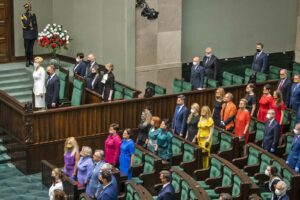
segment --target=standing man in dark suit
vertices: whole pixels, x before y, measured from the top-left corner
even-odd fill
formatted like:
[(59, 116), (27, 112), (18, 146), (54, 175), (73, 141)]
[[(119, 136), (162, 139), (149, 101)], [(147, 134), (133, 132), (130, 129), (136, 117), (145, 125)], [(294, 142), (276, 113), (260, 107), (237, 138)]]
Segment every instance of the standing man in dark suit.
[(254, 55), (252, 66), (251, 69), (257, 72), (268, 73), (269, 69), (268, 68), (268, 58), (267, 54), (263, 52), (263, 44), (261, 43), (257, 43), (256, 47), (256, 51), (257, 51)]
[(59, 99), (60, 83), (59, 79), (55, 73), (55, 66), (53, 65), (49, 65), (47, 68), (48, 80), (47, 78), (46, 86), (46, 90), (45, 99), (48, 110), (49, 109), (58, 107), (59, 103)]
[(300, 75), (294, 75), (293, 82), (292, 86), (291, 86), (290, 103), (289, 105), (291, 109), (295, 111), (297, 113), (299, 109), (298, 109), (300, 105)]
[(283, 181), (279, 181), (275, 186), (275, 195), (276, 195), (274, 199), (281, 200), (288, 200), (290, 199), (288, 195), (287, 194), (288, 187), (286, 183)]
[(21, 23), (23, 31), (24, 46), (25, 50), (26, 63), (26, 67), (30, 67), (28, 66), (31, 65), (33, 66), (33, 51), (34, 43), (37, 38), (38, 33), (36, 32), (38, 31), (37, 24), (36, 14), (32, 13), (32, 8), (30, 3), (26, 3), (24, 4), (25, 12), (21, 17)]
[(185, 137), (186, 132), (187, 128), (187, 118), (189, 113), (188, 109), (185, 105), (185, 97), (184, 95), (181, 95), (177, 96), (177, 105), (174, 113), (172, 126), (173, 132), (173, 133), (178, 135), (182, 137)]
[(73, 70), (74, 72), (74, 74), (76, 74), (82, 77), (84, 77), (86, 72), (86, 65), (84, 61), (83, 62), (84, 56), (84, 54), (82, 53), (77, 53), (76, 58), (76, 63)]
[(280, 80), (278, 82), (277, 86), (277, 90), (281, 92), (283, 97), (283, 101), (284, 101), (286, 107), (289, 107), (290, 98), (291, 86), (291, 81), (287, 76), (287, 70), (285, 69), (281, 69), (280, 72)]
[(205, 50), (205, 56), (203, 58), (203, 65), (205, 69), (205, 73), (207, 77), (207, 78), (212, 79), (217, 81), (220, 70), (219, 62), (217, 57), (216, 56), (212, 54), (212, 49), (211, 47), (207, 47)]
[(192, 85), (192, 89), (195, 90), (202, 90), (200, 89), (204, 88), (204, 77), (205, 73), (204, 66), (203, 68), (200, 64), (200, 57), (194, 57), (193, 59), (193, 63), (191, 71), (191, 76), (190, 81)]
[(97, 196), (97, 200), (117, 200), (117, 189), (112, 183), (112, 173), (108, 171), (102, 171), (100, 174), (99, 179), (101, 185), (102, 183), (103, 188), (98, 197)]
[(86, 77), (89, 78), (92, 76), (92, 72), (91, 71), (93, 67), (96, 67), (98, 70), (100, 75), (102, 76), (105, 72), (106, 71), (105, 66), (101, 65), (100, 65), (96, 62), (96, 58), (94, 54), (89, 54), (87, 60), (88, 66), (87, 64), (86, 73)]
[(299, 173), (300, 165), (300, 123), (298, 123), (297, 125), (296, 123), (295, 129), (293, 131), (295, 135), (293, 139), (290, 151), (287, 158), (286, 164), (287, 164), (293, 169), (297, 172)]
[(267, 120), (265, 124), (264, 135), (262, 143), (262, 148), (268, 151), (269, 152), (274, 153), (276, 152), (279, 139), (280, 130), (280, 126), (276, 120), (275, 119), (275, 112), (273, 109), (269, 109), (267, 115)]
[(170, 181), (171, 179), (171, 175), (169, 171), (164, 170), (160, 172), (160, 179), (163, 185), (162, 189), (159, 192), (157, 198), (157, 200), (175, 200), (175, 191)]

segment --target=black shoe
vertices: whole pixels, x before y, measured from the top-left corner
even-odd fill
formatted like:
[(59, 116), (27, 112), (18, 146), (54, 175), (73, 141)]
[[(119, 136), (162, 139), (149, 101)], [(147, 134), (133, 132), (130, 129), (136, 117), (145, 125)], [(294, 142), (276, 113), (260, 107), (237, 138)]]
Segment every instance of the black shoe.
[(26, 67), (29, 67), (30, 66), (28, 61), (26, 61)]

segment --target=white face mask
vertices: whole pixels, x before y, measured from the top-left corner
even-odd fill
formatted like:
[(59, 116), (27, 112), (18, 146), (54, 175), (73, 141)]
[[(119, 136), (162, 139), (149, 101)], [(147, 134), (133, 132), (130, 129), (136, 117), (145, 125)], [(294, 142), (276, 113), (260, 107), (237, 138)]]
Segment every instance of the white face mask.
[(36, 63), (34, 63), (34, 67), (38, 67), (39, 65)]
[(278, 196), (282, 195), (284, 191), (283, 191), (276, 189), (275, 190), (275, 194)]
[(76, 62), (79, 62), (81, 60), (78, 58), (76, 58)]
[(270, 176), (270, 174), (268, 170), (266, 168), (265, 173), (266, 176)]
[(194, 67), (195, 66), (199, 64), (197, 62), (193, 62)]
[(210, 58), (211, 56), (211, 54), (205, 54), (207, 55), (205, 56)]
[(295, 129), (293, 129), (294, 134), (298, 134), (298, 131)]
[(195, 110), (193, 109), (190, 110), (191, 113), (195, 113)]
[(269, 114), (267, 114), (266, 117), (267, 119), (271, 119), (271, 115)]

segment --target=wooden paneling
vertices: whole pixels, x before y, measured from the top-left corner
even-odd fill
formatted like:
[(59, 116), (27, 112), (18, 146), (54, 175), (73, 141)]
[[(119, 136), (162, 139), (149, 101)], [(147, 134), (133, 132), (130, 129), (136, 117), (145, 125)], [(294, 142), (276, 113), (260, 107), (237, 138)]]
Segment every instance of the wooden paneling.
[(11, 40), (12, 30), (12, 17), (8, 17), (11, 16), (12, 8), (12, 1), (2, 0), (0, 2), (0, 62), (7, 62), (10, 60), (11, 52), (11, 48), (12, 44)]

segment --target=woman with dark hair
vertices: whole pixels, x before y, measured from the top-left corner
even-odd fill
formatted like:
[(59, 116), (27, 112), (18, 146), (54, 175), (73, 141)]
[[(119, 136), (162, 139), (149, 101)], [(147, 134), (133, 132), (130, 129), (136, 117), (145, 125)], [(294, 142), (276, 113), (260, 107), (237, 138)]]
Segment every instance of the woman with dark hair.
[(266, 122), (267, 118), (266, 117), (268, 110), (271, 109), (271, 106), (273, 102), (273, 98), (271, 94), (271, 86), (270, 84), (266, 84), (263, 88), (263, 94), (259, 101), (259, 108), (257, 118), (259, 121)]
[(279, 90), (273, 92), (273, 98), (274, 100), (271, 106), (271, 109), (274, 109), (275, 113), (275, 119), (282, 127), (283, 123), (283, 120), (285, 107), (283, 99), (282, 94)]
[(120, 155), (119, 159), (120, 167), (120, 172), (128, 176), (128, 180), (130, 180), (132, 177), (132, 171), (131, 169), (134, 163), (135, 146), (134, 142), (131, 138), (131, 130), (129, 129), (125, 129), (123, 133), (123, 139), (122, 143), (120, 147)]
[(118, 134), (119, 129), (119, 125), (115, 123), (114, 123), (110, 125), (109, 130), (109, 134), (104, 144), (105, 158), (105, 162), (109, 163), (115, 166), (119, 165), (118, 164), (120, 151), (120, 146), (122, 142), (122, 141), (119, 135)]
[[(267, 182), (267, 186), (269, 190), (269, 192), (261, 192), (261, 197), (264, 199), (269, 199), (273, 200), (276, 197), (275, 192), (275, 185), (281, 180), (277, 175), (276, 177), (277, 171), (277, 169), (273, 166), (267, 166), (266, 170), (265, 171), (265, 175), (269, 177), (269, 181)], [(270, 192), (272, 193), (270, 196)]]
[(99, 71), (96, 66), (93, 66), (91, 70), (91, 77), (87, 77), (86, 82), (88, 88), (100, 94), (101, 94), (101, 84), (100, 80), (101, 81), (99, 73)]
[(86, 74), (86, 65), (83, 59), (84, 59), (84, 54), (82, 53), (77, 53), (76, 56), (76, 63), (73, 70), (74, 72), (74, 74), (76, 74), (82, 77), (84, 77)]
[(141, 115), (141, 120), (138, 126), (138, 131), (139, 129), (137, 140), (137, 144), (143, 146), (144, 146), (146, 139), (147, 141), (149, 131), (151, 127), (151, 121), (152, 115), (149, 109), (144, 109)]
[(157, 150), (158, 156), (164, 160), (171, 161), (172, 155), (172, 140), (173, 136), (170, 129), (170, 123), (169, 119), (163, 119), (160, 126), (160, 130), (158, 135), (157, 138)]
[(245, 99), (246, 99), (248, 103), (247, 102), (247, 107), (246, 107), (248, 111), (249, 111), (251, 116), (253, 116), (255, 112), (257, 103), (256, 100), (256, 95), (254, 93), (255, 85), (253, 83), (249, 83), (246, 87), (246, 94)]
[(145, 143), (147, 144), (147, 149), (152, 152), (155, 153), (157, 150), (157, 137), (159, 133), (159, 129), (161, 121), (161, 119), (160, 118), (156, 116), (152, 116), (151, 121), (151, 127), (149, 131), (148, 138)]

